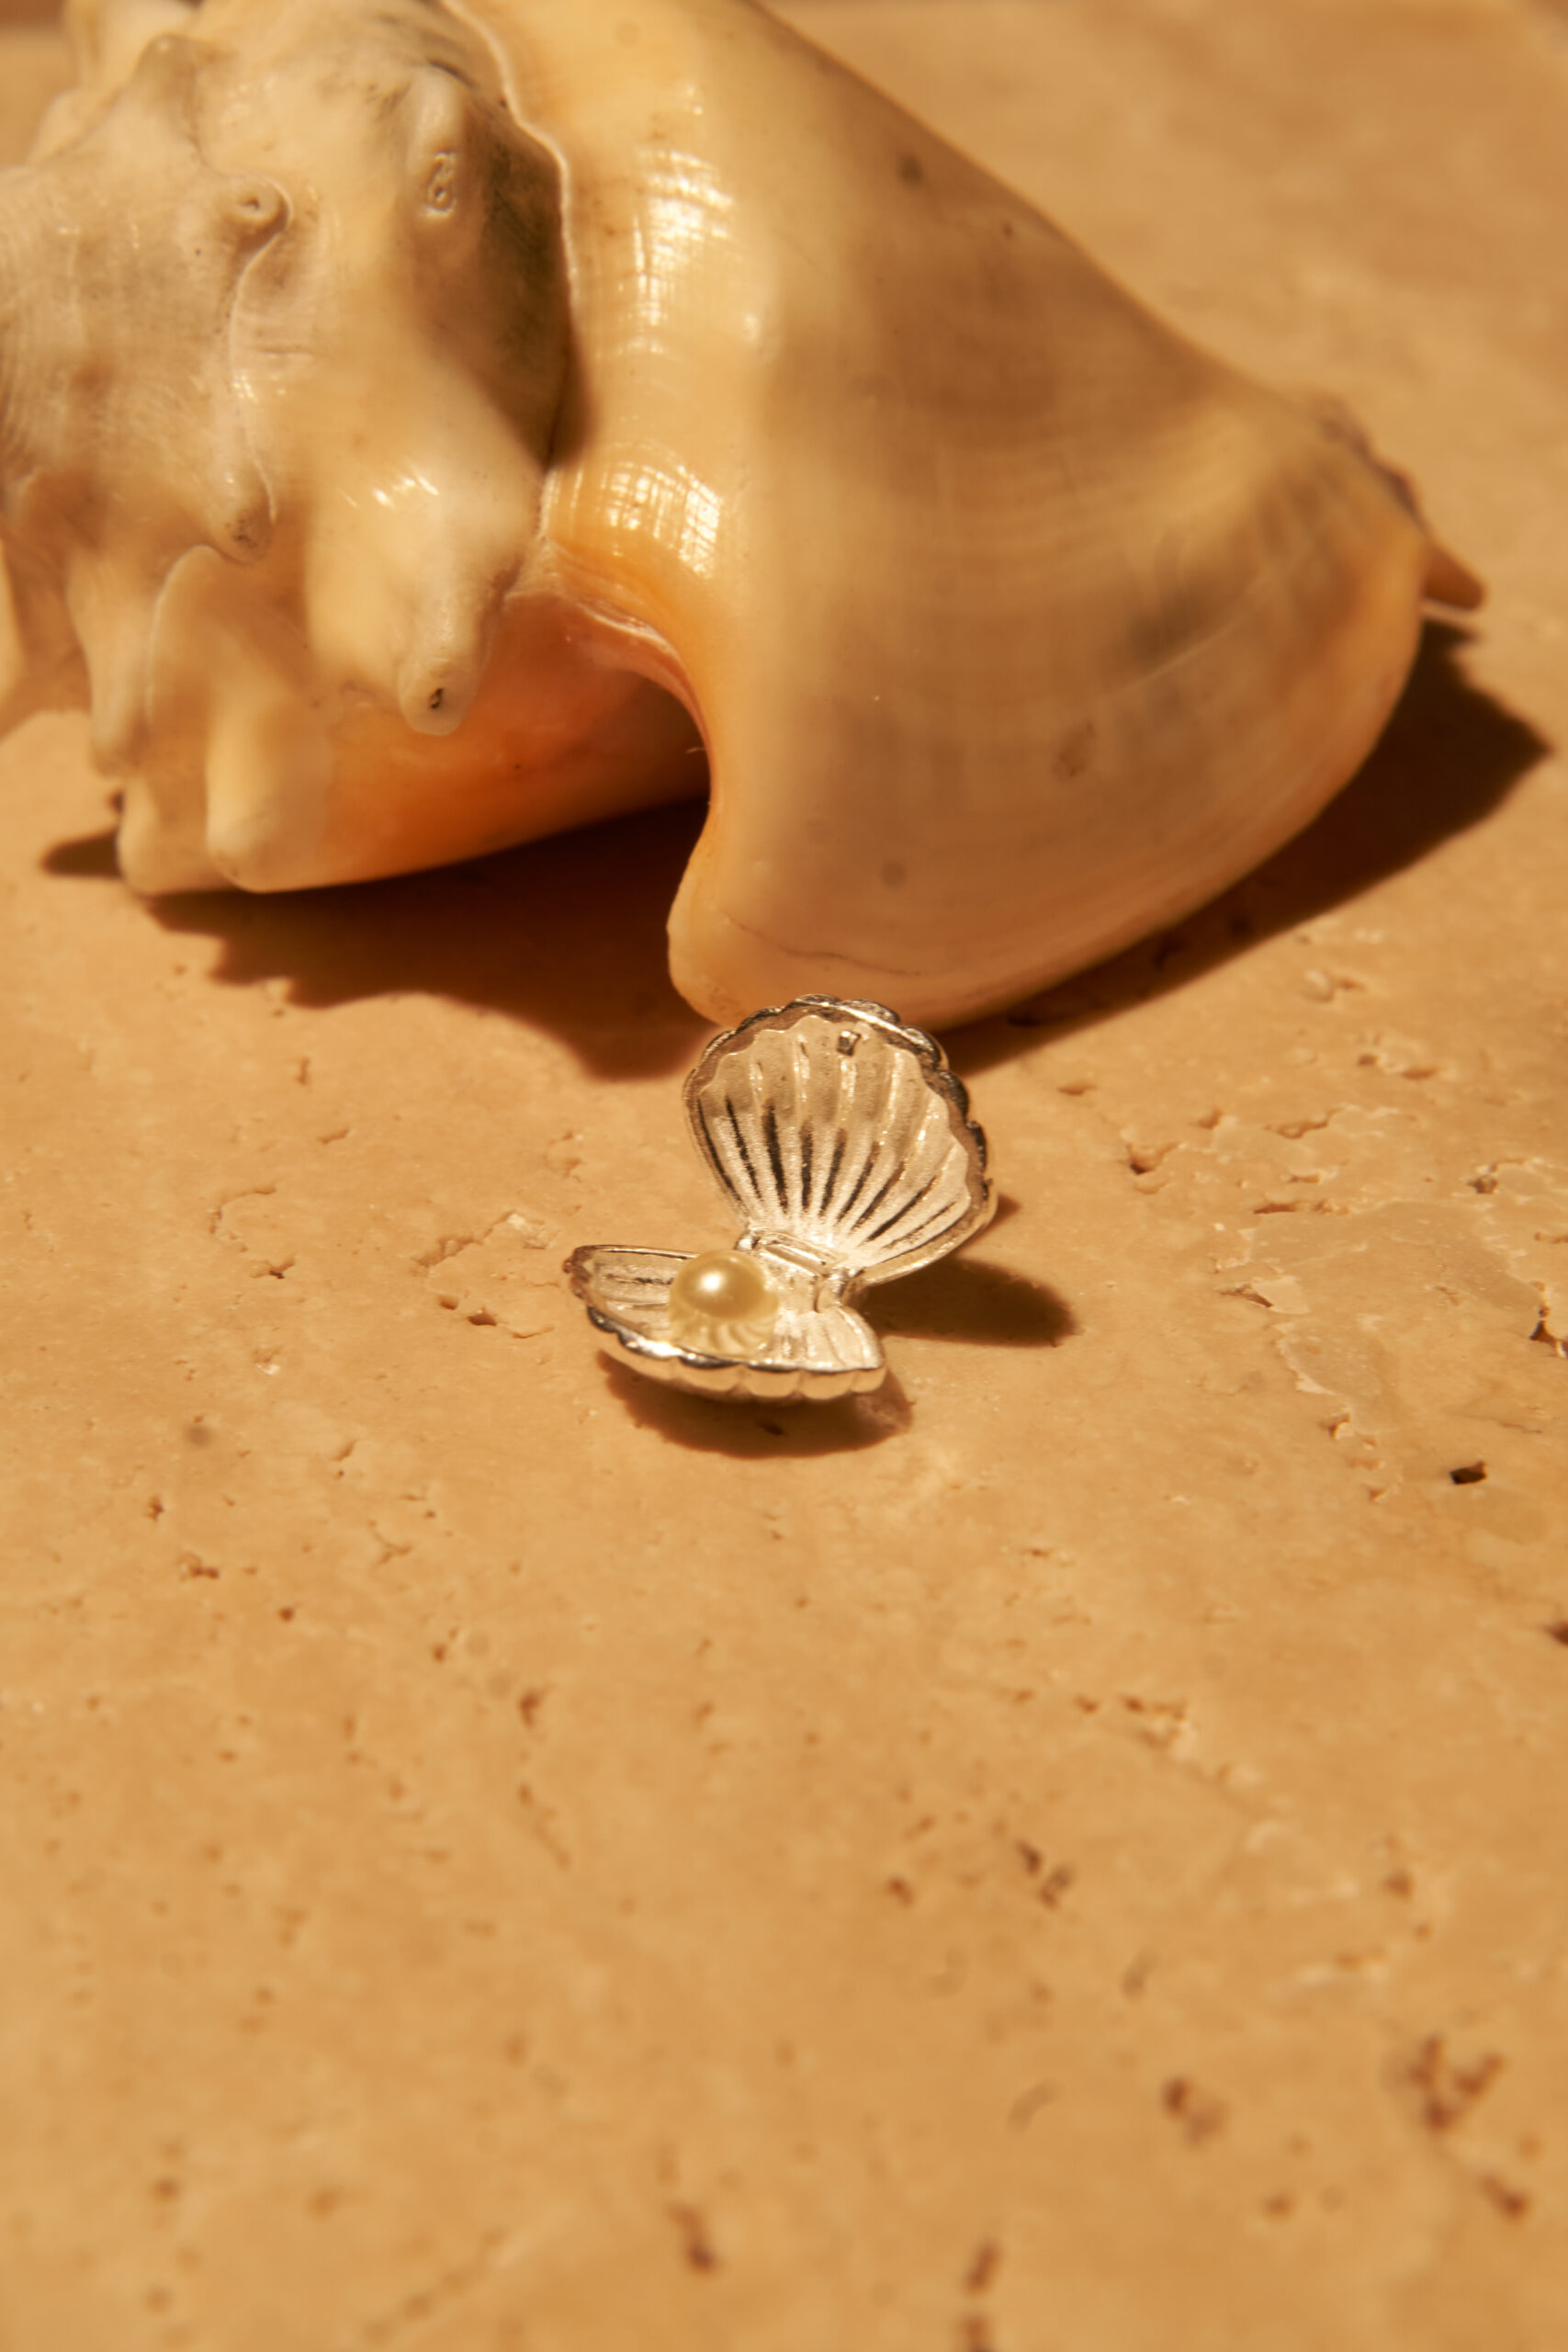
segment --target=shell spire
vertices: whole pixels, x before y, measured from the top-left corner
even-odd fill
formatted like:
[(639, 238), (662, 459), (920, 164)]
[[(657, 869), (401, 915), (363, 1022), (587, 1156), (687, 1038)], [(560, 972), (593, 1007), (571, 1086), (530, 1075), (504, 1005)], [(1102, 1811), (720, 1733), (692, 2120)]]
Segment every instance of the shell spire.
[[(231, 380), (226, 327), (249, 258), (277, 231), (287, 209), (282, 191), (262, 176), (215, 172), (200, 154), (192, 119), (201, 57), (194, 42), (165, 35), (142, 51), (126, 85), (58, 157), (0, 175), (0, 518), (23, 651), (62, 666), (62, 620), (85, 658), (97, 755), (111, 769), (130, 763), (142, 750), (152, 684), (155, 607), (168, 573), (194, 546), (211, 545), (235, 562), (252, 561), (265, 546), (273, 524), (270, 493), (247, 444), (238, 392)], [(144, 334), (143, 310), (159, 319), (164, 356), (159, 376), (124, 367), (123, 350)]]

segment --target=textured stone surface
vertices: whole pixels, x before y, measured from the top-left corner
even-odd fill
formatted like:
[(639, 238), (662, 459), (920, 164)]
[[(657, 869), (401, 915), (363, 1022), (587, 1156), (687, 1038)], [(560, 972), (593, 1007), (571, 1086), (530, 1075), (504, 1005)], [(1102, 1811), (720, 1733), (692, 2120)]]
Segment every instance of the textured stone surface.
[[(1314, 832), (1179, 933), (954, 1041), (1010, 1204), (974, 1251), (880, 1302), (897, 1384), (880, 1398), (810, 1415), (706, 1408), (604, 1375), (556, 1272), (574, 1241), (723, 1238), (678, 1120), (678, 1080), (704, 1032), (663, 978), (660, 923), (694, 821), (676, 811), (408, 883), (288, 900), (138, 906), (113, 877), (105, 796), (73, 718), (38, 719), (0, 749), (5, 1480), (0, 1607), (0, 2338), (8, 2352), (1549, 2352), (1567, 2329), (1568, 1149), (1564, 597), (1568, 42), (1561, 16), (1512, 0), (807, 0), (787, 12), (1032, 194), (1165, 310), (1254, 368), (1345, 391), (1495, 590), (1472, 639), (1437, 635), (1383, 750)], [(48, 42), (9, 31), (0, 62), (6, 138)]]

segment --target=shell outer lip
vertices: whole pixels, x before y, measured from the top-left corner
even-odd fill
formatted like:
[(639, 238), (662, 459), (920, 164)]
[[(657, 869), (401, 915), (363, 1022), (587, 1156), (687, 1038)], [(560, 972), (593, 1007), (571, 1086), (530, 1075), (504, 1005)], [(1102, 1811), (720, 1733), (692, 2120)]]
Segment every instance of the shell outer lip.
[(593, 1244), (577, 1248), (562, 1271), (606, 1352), (642, 1374), (704, 1396), (769, 1402), (828, 1401), (876, 1389), (887, 1372), (879, 1339), (853, 1304), (864, 1288), (919, 1270), (961, 1246), (987, 1223), (996, 1206), (984, 1134), (937, 1041), (877, 1002), (810, 995), (761, 1010), (711, 1039), (684, 1084), (683, 1102), (694, 1142), (743, 1228), (734, 1248), (760, 1259), (781, 1295), (780, 1317), (766, 1352), (745, 1356), (706, 1351), (670, 1334), (668, 1292), (689, 1253)]

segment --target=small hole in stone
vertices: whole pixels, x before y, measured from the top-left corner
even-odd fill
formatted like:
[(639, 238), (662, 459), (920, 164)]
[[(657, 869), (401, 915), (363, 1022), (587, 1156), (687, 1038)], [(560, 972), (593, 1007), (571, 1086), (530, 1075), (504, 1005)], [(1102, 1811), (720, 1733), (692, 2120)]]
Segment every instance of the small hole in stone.
[(1465, 1486), (1483, 1482), (1487, 1476), (1487, 1467), (1483, 1460), (1451, 1469), (1449, 1474), (1450, 1481), (1457, 1486)]

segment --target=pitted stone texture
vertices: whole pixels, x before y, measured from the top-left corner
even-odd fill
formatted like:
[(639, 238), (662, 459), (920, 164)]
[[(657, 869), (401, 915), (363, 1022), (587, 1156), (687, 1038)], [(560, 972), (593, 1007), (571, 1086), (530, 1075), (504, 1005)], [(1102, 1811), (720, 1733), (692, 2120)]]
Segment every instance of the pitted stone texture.
[(1563, 727), (1568, 51), (1558, 14), (1502, 0), (810, 0), (789, 13), (1014, 179), (1163, 307), (1259, 370), (1338, 387), (1420, 475), (1445, 531), (1495, 590), (1470, 645), (1436, 644), (1373, 765), (1311, 835), (1177, 934), (953, 1040), (1011, 1205), (966, 1256), (886, 1294), (890, 1390), (820, 1415), (714, 1408), (605, 1378), (557, 1272), (572, 1244), (608, 1232), (701, 1244), (712, 1191), (682, 1139), (678, 1083), (705, 1035), (664, 979), (661, 922), (694, 821), (679, 810), (408, 883), (298, 899), (138, 906), (108, 869), (106, 797), (73, 719), (37, 720), (0, 750), (4, 1547), (0, 1595), (1, 2336), (20, 2352), (273, 2352), (290, 2345), (446, 2352), (1551, 2352), (1562, 2336), (1568, 1650), (1568, 1156)]

